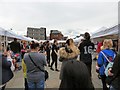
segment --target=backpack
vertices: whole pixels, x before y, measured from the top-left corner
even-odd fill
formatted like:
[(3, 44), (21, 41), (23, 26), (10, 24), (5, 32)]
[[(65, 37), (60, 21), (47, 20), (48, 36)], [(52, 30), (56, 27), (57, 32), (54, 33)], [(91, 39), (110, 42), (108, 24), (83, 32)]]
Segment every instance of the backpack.
[(106, 65), (106, 68), (104, 64), (105, 71), (106, 72), (104, 72), (107, 77), (108, 77), (108, 72), (109, 68), (111, 68), (112, 67), (114, 62), (113, 62), (115, 58), (116, 54), (115, 53), (113, 58), (111, 57), (107, 57), (101, 50), (101, 52), (108, 62), (107, 67)]

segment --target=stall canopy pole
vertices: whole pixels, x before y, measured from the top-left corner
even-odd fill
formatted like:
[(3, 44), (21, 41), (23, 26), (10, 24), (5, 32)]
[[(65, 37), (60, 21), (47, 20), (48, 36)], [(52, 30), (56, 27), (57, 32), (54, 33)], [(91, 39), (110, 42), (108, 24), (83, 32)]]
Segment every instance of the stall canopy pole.
[(118, 3), (118, 51), (120, 55), (120, 0)]

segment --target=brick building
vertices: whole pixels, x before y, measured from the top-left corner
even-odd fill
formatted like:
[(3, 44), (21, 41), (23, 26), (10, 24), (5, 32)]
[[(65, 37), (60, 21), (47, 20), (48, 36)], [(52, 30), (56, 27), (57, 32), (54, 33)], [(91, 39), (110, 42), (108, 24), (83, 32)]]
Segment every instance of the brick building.
[(63, 35), (60, 31), (56, 30), (51, 30), (50, 33), (50, 40), (55, 39), (59, 40), (63, 40), (64, 36)]
[(27, 30), (27, 36), (33, 38), (37, 40), (46, 40), (46, 28), (40, 27), (42, 28), (34, 28), (28, 27)]

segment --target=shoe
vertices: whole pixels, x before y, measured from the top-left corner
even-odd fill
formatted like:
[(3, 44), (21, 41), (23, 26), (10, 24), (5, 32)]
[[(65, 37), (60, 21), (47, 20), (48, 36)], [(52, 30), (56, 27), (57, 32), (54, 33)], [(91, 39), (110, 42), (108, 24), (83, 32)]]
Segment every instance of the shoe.
[(59, 70), (58, 69), (54, 70), (59, 72)]
[(51, 67), (50, 69), (53, 71), (55, 70)]
[(18, 70), (21, 70), (22, 68), (22, 66), (20, 66), (19, 65)]

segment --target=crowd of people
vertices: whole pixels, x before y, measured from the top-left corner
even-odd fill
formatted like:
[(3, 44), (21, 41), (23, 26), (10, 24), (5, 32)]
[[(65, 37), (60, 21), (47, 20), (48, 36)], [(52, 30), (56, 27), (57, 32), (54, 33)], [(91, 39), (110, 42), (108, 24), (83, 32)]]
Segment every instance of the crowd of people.
[[(40, 90), (44, 90), (46, 78), (45, 67), (46, 66), (50, 67), (50, 70), (59, 72), (60, 70), (60, 77), (59, 77), (61, 81), (59, 88), (60, 90), (67, 89), (67, 88), (71, 90), (78, 89), (78, 88), (82, 90), (90, 90), (90, 89), (94, 90), (94, 86), (92, 82), (92, 73), (91, 75), (92, 67), (92, 63), (93, 59), (92, 55), (94, 54), (95, 45), (94, 44), (91, 40), (90, 35), (87, 31), (84, 35), (84, 40), (80, 41), (80, 43), (77, 47), (74, 42), (73, 39), (67, 39), (65, 44), (58, 44), (58, 42), (56, 39), (52, 44), (48, 41), (47, 41), (43, 43), (37, 43), (33, 41), (29, 43), (22, 42), (24, 43), (20, 44), (15, 38), (13, 42), (9, 44), (8, 48), (3, 52), (2, 45), (1, 43), (0, 46), (0, 54), (2, 58), (1, 57), (0, 63), (0, 67), (2, 71), (2, 83), (0, 84), (0, 88), (4, 89), (6, 85), (6, 84), (14, 75), (13, 76), (13, 71), (18, 70), (21, 70), (21, 66), (17, 63), (22, 61), (22, 67), (24, 75), (25, 89), (26, 90), (35, 89), (39, 88)], [(97, 48), (98, 58), (97, 56), (96, 66), (96, 70), (101, 80), (103, 86), (103, 90), (120, 90), (120, 68), (119, 70), (120, 62), (120, 56), (113, 47), (113, 43), (111, 39), (104, 39), (102, 43), (98, 45), (99, 51)], [(59, 71), (58, 66), (58, 59), (61, 63), (62, 62), (61, 68)], [(14, 65), (15, 69), (11, 70)], [(55, 64), (55, 68), (53, 68), (54, 63)], [(78, 58), (79, 55), (79, 60)]]

